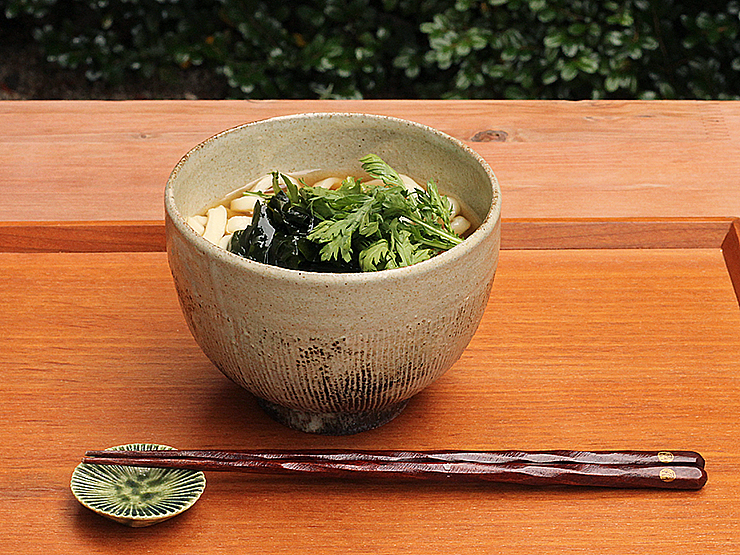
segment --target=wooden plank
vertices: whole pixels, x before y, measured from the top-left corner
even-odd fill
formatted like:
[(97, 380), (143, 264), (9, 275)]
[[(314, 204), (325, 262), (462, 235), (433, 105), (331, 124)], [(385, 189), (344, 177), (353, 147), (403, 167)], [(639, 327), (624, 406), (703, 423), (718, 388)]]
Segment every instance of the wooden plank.
[(144, 252), (165, 251), (164, 222), (148, 221), (92, 222), (68, 221), (69, 222), (0, 222), (0, 252)]
[[(726, 218), (651, 219), (568, 219), (502, 220), (502, 249), (583, 249), (606, 248), (707, 248), (720, 247), (733, 220)], [(128, 221), (110, 222), (63, 222), (0, 222), (0, 252), (155, 252), (165, 250), (164, 223), (155, 221), (147, 222)]]
[(740, 220), (735, 220), (732, 225), (722, 244), (722, 249), (725, 261), (738, 301), (740, 301)]
[(163, 220), (162, 191), (171, 169), (185, 152), (206, 138), (228, 127), (272, 116), (311, 111), (351, 111), (391, 115), (425, 123), (463, 140), (489, 161), (502, 183), (504, 216), (513, 219), (550, 218), (643, 218), (728, 217), (740, 215), (740, 165), (740, 104), (721, 102), (661, 102), (441, 101), (138, 101), (124, 102), (86, 101), (0, 102), (0, 220), (84, 220)]
[(502, 249), (592, 249), (605, 248), (609, 249), (622, 248), (709, 248), (719, 246), (725, 238), (733, 219), (727, 218), (686, 218), (682, 219), (654, 218), (631, 218), (603, 219), (586, 218), (582, 219), (503, 219), (502, 224)]
[[(384, 427), (361, 435), (334, 438), (306, 435), (276, 425), (259, 410), (254, 399), (219, 374), (195, 345), (183, 320), (163, 253), (0, 254), (0, 296), (7, 311), (0, 321), (0, 367), (3, 402), (0, 406), (0, 535), (7, 553), (218, 553), (243, 551), (276, 553), (560, 553), (567, 551), (610, 554), (699, 552), (731, 553), (740, 534), (738, 386), (740, 371), (740, 313), (719, 248), (699, 249), (503, 251), (488, 310), (469, 348), (447, 375), (416, 397), (402, 415)], [(162, 442), (185, 448), (453, 448), (696, 449), (706, 455), (709, 483), (699, 492), (636, 491), (429, 484), (399, 481), (386, 483), (209, 474), (206, 494), (187, 514), (149, 529), (132, 530), (98, 517), (77, 504), (69, 492), (69, 475), (84, 451), (133, 441)]]

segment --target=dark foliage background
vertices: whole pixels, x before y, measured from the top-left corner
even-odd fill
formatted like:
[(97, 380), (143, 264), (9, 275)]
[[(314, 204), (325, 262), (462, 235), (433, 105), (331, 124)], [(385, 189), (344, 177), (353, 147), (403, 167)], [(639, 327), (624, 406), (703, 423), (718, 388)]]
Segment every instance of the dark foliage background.
[(91, 86), (114, 87), (129, 83), (180, 84), (196, 76), (199, 88), (213, 97), (250, 98), (499, 98), (586, 99), (596, 98), (740, 99), (740, 1), (625, 0), (609, 1), (573, 0), (365, 0), (283, 1), (189, 0), (8, 0), (1, 24), (12, 32), (5, 33), (6, 41), (32, 41), (47, 62), (84, 78)]

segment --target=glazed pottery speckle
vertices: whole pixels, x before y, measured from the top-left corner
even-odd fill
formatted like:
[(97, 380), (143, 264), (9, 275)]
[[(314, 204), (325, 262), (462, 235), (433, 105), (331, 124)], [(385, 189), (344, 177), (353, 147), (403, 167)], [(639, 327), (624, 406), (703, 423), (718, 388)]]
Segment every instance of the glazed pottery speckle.
[[(381, 425), (399, 414), (410, 398), (441, 376), (462, 354), (479, 324), (492, 287), (500, 243), (500, 192), (497, 180), (484, 159), (455, 139), (421, 124), (388, 117), (347, 113), (317, 113), (274, 118), (230, 129), (193, 148), (175, 167), (166, 186), (165, 199), (168, 260), (185, 317), (196, 341), (212, 362), (229, 378), (255, 395), (266, 412), (281, 423), (306, 432), (333, 434), (355, 433)], [(305, 272), (278, 268), (245, 259), (216, 247), (195, 233), (185, 221), (255, 178), (273, 171), (289, 172), (317, 169), (355, 174), (359, 168), (358, 159), (369, 153), (377, 154), (398, 171), (425, 183), (432, 178), (442, 191), (460, 199), (479, 228), (461, 244), (433, 259), (405, 268), (357, 274)]]

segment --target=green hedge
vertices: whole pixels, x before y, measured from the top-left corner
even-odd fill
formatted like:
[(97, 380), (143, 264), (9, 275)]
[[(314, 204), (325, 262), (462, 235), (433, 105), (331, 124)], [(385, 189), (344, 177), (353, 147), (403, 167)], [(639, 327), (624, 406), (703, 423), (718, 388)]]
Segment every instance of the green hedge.
[(168, 78), (197, 66), (228, 84), (231, 98), (535, 98), (550, 99), (639, 98), (740, 99), (740, 2), (649, 0), (595, 1), (585, 0), (403, 0), (247, 1), (225, 0), (9, 0), (4, 15), (25, 27), (42, 47), (49, 61), (85, 72), (89, 80), (115, 84), (132, 76)]

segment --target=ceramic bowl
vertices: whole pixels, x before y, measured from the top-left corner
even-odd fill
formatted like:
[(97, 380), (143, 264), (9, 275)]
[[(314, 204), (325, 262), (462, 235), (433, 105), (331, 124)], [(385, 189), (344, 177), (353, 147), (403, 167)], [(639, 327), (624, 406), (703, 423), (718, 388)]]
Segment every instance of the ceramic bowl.
[[(430, 127), (390, 117), (350, 113), (318, 113), (279, 117), (251, 123), (222, 132), (196, 146), (181, 159), (172, 172), (165, 190), (166, 230), (168, 259), (185, 319), (198, 345), (221, 372), (257, 397), (261, 407), (278, 422), (302, 431), (329, 434), (355, 433), (384, 424), (402, 411), (409, 399), (444, 374), (462, 354), (476, 330), (487, 303), (496, 270), (500, 240), (500, 189), (492, 170), (482, 158), (459, 141)], [(275, 170), (287, 173), (315, 168), (343, 172), (359, 168), (358, 159), (369, 153), (377, 154), (398, 171), (425, 183), (433, 178), (442, 192), (459, 198), (479, 227), (463, 242), (449, 251), (410, 267), (366, 273), (326, 273), (289, 270), (248, 260), (214, 246), (194, 232), (185, 221), (251, 180)]]

